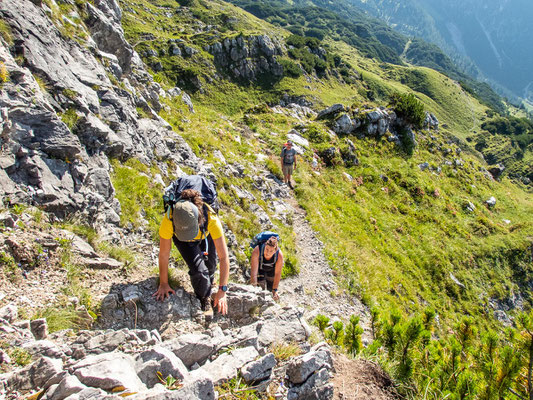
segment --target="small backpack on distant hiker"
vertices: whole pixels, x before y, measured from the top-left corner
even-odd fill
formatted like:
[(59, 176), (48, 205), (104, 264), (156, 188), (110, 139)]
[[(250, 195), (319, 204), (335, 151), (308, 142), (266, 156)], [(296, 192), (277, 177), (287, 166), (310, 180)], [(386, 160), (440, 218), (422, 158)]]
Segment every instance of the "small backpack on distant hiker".
[[(252, 239), (249, 246), (253, 249), (259, 245), (259, 269), (261, 269), (263, 260), (263, 253), (264, 247), (266, 243), (271, 237), (275, 237), (280, 244), (281, 240), (278, 233), (269, 231), (264, 231), (259, 233)], [(279, 252), (279, 248), (275, 253), (275, 257), (273, 263), (276, 264)]]

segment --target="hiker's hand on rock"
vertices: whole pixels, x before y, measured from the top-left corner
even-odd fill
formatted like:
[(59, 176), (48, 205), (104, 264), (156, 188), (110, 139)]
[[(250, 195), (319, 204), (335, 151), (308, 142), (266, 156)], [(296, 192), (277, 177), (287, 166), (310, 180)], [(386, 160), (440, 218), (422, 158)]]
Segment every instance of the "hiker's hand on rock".
[(273, 291), (272, 294), (273, 300), (277, 302), (278, 302), (280, 298), (279, 297), (279, 293), (278, 295), (277, 291)]
[(168, 283), (162, 283), (161, 285), (160, 283), (158, 290), (152, 295), (156, 297), (156, 300), (161, 301), (165, 300), (166, 298), (170, 296), (170, 294), (175, 294), (175, 291), (170, 287)]
[(227, 305), (226, 294), (224, 291), (220, 290), (216, 293), (214, 300), (214, 307), (218, 307), (218, 312), (219, 312), (223, 315), (227, 314)]

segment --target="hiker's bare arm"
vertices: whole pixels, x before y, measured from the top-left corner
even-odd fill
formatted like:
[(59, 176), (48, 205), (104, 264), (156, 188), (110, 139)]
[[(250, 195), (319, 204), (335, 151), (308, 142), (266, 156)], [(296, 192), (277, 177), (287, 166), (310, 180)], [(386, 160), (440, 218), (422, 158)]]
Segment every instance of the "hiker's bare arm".
[(257, 284), (258, 267), (259, 263), (259, 247), (261, 246), (256, 246), (253, 251), (251, 257), (251, 278), (250, 283), (254, 286), (258, 285)]
[(168, 273), (169, 259), (171, 247), (171, 239), (166, 239), (160, 238), (160, 244), (159, 259), (158, 263), (159, 267), (159, 281), (160, 279), (158, 290), (154, 294), (157, 300), (165, 300), (170, 294), (174, 294), (175, 292), (170, 286), (168, 282)]
[(281, 279), (282, 269), (284, 261), (282, 253), (280, 249), (277, 261), (275, 265), (275, 273), (274, 277), (273, 286), (274, 290), (279, 288), (279, 284)]
[[(220, 261), (220, 273), (219, 286), (227, 286), (229, 278), (229, 257), (227, 247), (224, 236), (219, 237), (221, 238), (214, 239), (215, 247)], [(214, 303), (214, 307), (218, 307), (218, 311), (223, 314), (223, 315), (227, 313), (227, 308), (226, 293), (219, 289), (215, 296)]]

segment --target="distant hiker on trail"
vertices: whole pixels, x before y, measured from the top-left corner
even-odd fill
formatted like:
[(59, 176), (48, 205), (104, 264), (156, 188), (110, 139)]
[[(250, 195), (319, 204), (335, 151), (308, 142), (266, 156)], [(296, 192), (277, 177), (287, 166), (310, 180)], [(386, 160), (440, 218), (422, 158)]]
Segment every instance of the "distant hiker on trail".
[[(168, 207), (159, 229), (160, 240), (159, 263), (159, 271), (160, 281), (158, 289), (154, 294), (157, 300), (164, 300), (171, 294), (175, 293), (168, 283), (168, 274), (169, 258), (172, 240), (189, 268), (189, 274), (194, 291), (201, 303), (202, 310), (207, 313), (212, 313), (211, 304), (211, 291), (217, 264), (217, 253), (220, 260), (220, 268), (219, 289), (214, 297), (213, 304), (223, 314), (227, 313), (226, 293), (229, 275), (229, 257), (222, 226), (215, 210), (203, 200), (202, 191), (190, 189), (179, 190), (180, 183), (190, 187), (189, 181), (199, 184), (210, 185), (216, 199), (216, 191), (211, 183), (201, 176), (189, 176), (176, 181), (176, 200)], [(170, 185), (165, 195), (169, 192)], [(166, 204), (168, 199), (164, 197)]]
[(316, 151), (317, 150), (313, 150), (312, 167), (312, 168), (314, 171), (318, 171), (320, 168), (320, 159)]
[(284, 183), (288, 184), (288, 185), (292, 190), (293, 188), (291, 181), (291, 177), (296, 166), (296, 151), (292, 147), (293, 144), (291, 140), (288, 140), (281, 152), (281, 161), (282, 171), (284, 178)]
[(251, 284), (254, 286), (259, 285), (262, 289), (266, 289), (272, 293), (274, 300), (279, 300), (278, 289), (281, 278), (282, 270), (284, 262), (283, 255), (279, 247), (279, 235), (269, 231), (258, 234), (250, 244), (254, 249), (251, 256)]

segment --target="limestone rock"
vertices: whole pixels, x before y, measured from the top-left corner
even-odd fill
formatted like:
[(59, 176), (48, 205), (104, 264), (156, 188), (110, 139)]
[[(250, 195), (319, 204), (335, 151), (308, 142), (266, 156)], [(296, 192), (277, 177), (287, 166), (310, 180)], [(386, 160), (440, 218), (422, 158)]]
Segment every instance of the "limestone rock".
[(489, 208), (493, 208), (496, 204), (496, 198), (493, 196), (492, 196), (487, 200), (485, 202)]
[(66, 354), (60, 349), (58, 345), (53, 342), (49, 340), (38, 340), (22, 344), (22, 348), (32, 355), (35, 356), (45, 356), (51, 358), (62, 359)]
[(135, 361), (131, 356), (118, 352), (90, 356), (80, 361), (71, 367), (72, 373), (85, 385), (92, 387), (100, 388), (107, 391), (110, 391), (116, 388), (122, 387), (130, 391), (137, 392), (145, 388), (144, 385), (137, 375), (134, 367)]
[(346, 114), (343, 114), (339, 117), (333, 122), (332, 129), (334, 132), (340, 135), (347, 135), (351, 133), (354, 129), (353, 122), (350, 117)]
[(36, 339), (39, 340), (46, 339), (48, 335), (48, 327), (47, 322), (45, 318), (39, 318), (41, 319), (36, 319), (31, 321), (30, 323), (31, 331)]
[(138, 342), (138, 339), (135, 334), (134, 334), (127, 329), (124, 329), (119, 331), (112, 331), (98, 335), (89, 340), (84, 343), (84, 347), (87, 353), (94, 354), (99, 354), (111, 352), (115, 350), (120, 346), (126, 343), (131, 342)]
[(10, 304), (0, 308), (0, 318), (5, 320), (10, 323), (12, 323), (17, 319), (18, 315), (18, 308), (16, 305)]
[(251, 362), (244, 366), (241, 370), (241, 374), (244, 380), (249, 384), (254, 384), (255, 382), (259, 382), (269, 378), (271, 374), (272, 370), (277, 364), (274, 354), (270, 353), (255, 361)]
[(47, 390), (43, 399), (48, 400), (62, 400), (70, 396), (83, 391), (85, 389), (87, 389), (87, 387), (81, 383), (77, 377), (70, 375), (68, 375), (56, 386)]
[(160, 346), (156, 346), (151, 349), (141, 353), (136, 358), (136, 368), (138, 376), (149, 389), (156, 385), (160, 381), (157, 377), (157, 373), (160, 372), (164, 380), (169, 376), (177, 379), (182, 380), (188, 375), (187, 369), (181, 360), (176, 355), (166, 348)]
[(236, 376), (239, 369), (260, 355), (254, 347), (247, 347), (234, 350), (230, 353), (225, 353), (221, 355), (215, 360), (201, 368), (211, 376), (215, 385), (220, 384)]
[(330, 350), (326, 347), (322, 347), (315, 351), (312, 351), (301, 356), (290, 362), (287, 369), (287, 374), (291, 382), (298, 384), (305, 382), (311, 374), (323, 368), (331, 369), (333, 364)]
[(42, 357), (29, 366), (12, 374), (7, 380), (7, 387), (11, 390), (21, 391), (26, 391), (41, 387), (52, 378), (62, 372), (63, 369), (61, 360), (53, 359), (46, 357)]
[(326, 368), (323, 368), (311, 376), (303, 385), (290, 388), (287, 394), (287, 400), (329, 400), (333, 398), (333, 384), (329, 382), (330, 374)]
[(102, 12), (88, 3), (86, 9), (87, 9), (88, 17), (86, 23), (90, 30), (93, 38), (101, 50), (115, 55), (118, 58), (120, 66), (127, 75), (131, 70), (131, 64), (133, 56), (133, 50), (131, 46), (125, 39), (123, 30), (119, 24), (111, 20)]
[(316, 118), (318, 120), (329, 118), (332, 116), (345, 110), (345, 109), (344, 105), (340, 104), (334, 104), (334, 105), (319, 112)]
[(192, 333), (190, 334), (182, 335), (177, 338), (162, 344), (163, 347), (170, 350), (189, 368), (196, 363), (203, 364), (207, 358), (213, 354), (216, 349), (216, 343), (210, 336), (203, 334), (196, 334)]

